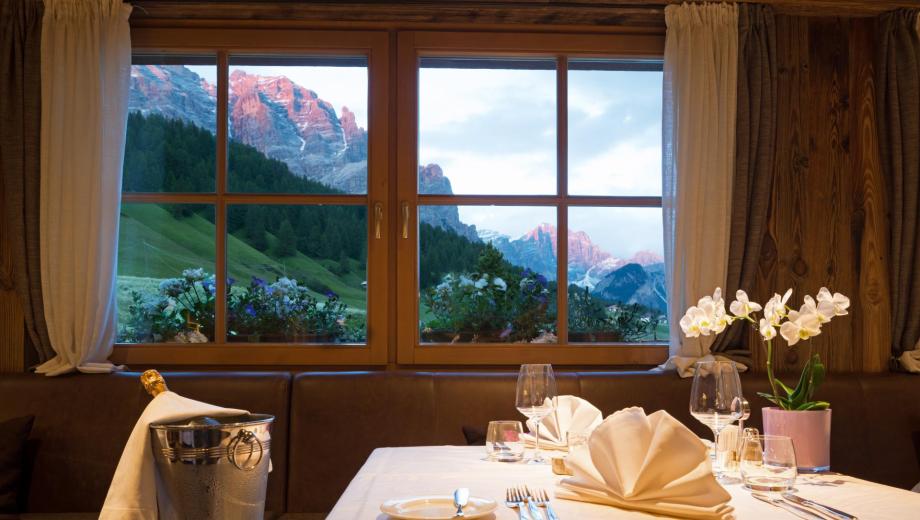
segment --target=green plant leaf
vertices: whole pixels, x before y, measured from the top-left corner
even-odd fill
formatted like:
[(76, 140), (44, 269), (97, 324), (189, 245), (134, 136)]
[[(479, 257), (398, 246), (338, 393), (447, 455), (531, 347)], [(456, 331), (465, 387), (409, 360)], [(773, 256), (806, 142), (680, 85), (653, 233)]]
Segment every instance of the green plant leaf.
[(808, 391), (806, 396), (806, 400), (811, 401), (815, 392), (821, 385), (825, 379), (826, 371), (824, 364), (821, 362), (819, 354), (815, 353), (812, 358), (812, 363), (813, 367)]
[(830, 403), (823, 401), (813, 401), (801, 404), (801, 405), (795, 409), (801, 411), (816, 410), (824, 410), (830, 407)]
[(789, 387), (780, 380), (776, 378), (776, 383), (785, 391), (788, 397), (790, 397), (793, 395), (794, 391), (793, 389)]
[(777, 396), (770, 394), (762, 392), (758, 392), (757, 394), (783, 409), (785, 410), (789, 410), (790, 406), (788, 398)]
[(793, 409), (796, 409), (807, 400), (807, 396), (810, 392), (809, 389), (812, 378), (812, 374), (814, 362), (814, 358), (809, 358), (804, 365), (798, 382), (794, 392), (790, 395), (791, 405)]

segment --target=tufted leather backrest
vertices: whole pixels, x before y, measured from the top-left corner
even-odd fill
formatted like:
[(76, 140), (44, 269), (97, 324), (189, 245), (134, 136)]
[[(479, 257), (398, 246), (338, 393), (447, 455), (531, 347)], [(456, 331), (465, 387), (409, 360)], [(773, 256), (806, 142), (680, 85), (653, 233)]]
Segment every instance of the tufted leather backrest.
[[(30, 440), (33, 444), (26, 510), (31, 513), (96, 512), (100, 510), (122, 451), (133, 427), (150, 398), (141, 387), (137, 373), (73, 375), (52, 378), (31, 374), (6, 374), (0, 377), (0, 420), (25, 415), (36, 416)], [(291, 375), (285, 372), (269, 373), (167, 373), (163, 374), (171, 390), (187, 397), (221, 406), (247, 409), (253, 412), (272, 414), (277, 418), (273, 428), (272, 459), (274, 468), (268, 479), (267, 510), (284, 512), (287, 474), (290, 389)]]

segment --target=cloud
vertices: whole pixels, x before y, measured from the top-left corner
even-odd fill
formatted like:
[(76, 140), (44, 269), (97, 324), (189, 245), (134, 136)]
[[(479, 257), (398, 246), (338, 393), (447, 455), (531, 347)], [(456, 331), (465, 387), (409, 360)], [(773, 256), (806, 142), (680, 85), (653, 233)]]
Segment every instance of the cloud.
[(419, 156), (423, 159), (422, 164), (436, 163), (441, 166), (446, 176), (450, 179), (454, 194), (487, 194), (491, 195), (524, 194), (552, 194), (556, 192), (555, 169), (555, 149), (535, 149), (522, 152), (512, 152), (501, 154), (482, 153), (468, 150), (426, 147), (420, 150)]
[(583, 158), (570, 158), (569, 190), (571, 194), (590, 195), (613, 195), (652, 196), (661, 194), (661, 149), (659, 144), (653, 141), (634, 139), (635, 140), (620, 141), (599, 154)]

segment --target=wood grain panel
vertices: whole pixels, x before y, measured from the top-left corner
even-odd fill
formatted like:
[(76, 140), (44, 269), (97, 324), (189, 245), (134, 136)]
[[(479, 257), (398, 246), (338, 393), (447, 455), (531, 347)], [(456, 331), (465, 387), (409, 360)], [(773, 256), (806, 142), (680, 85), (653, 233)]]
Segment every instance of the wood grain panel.
[[(680, 3), (684, 0), (504, 0), (495, 2), (471, 0), (392, 2), (347, 1), (305, 2), (280, 1), (268, 2), (240, 1), (189, 1), (137, 0), (130, 19), (133, 24), (162, 20), (182, 21), (197, 20), (294, 21), (317, 23), (349, 22), (376, 25), (446, 24), (485, 25), (542, 25), (546, 26), (579, 25), (590, 27), (614, 26), (664, 28), (663, 10), (666, 5)], [(873, 16), (885, 11), (902, 7), (917, 7), (917, 0), (738, 0), (738, 3), (753, 2), (772, 5), (777, 13), (814, 16), (826, 16), (830, 11), (839, 16)]]
[(857, 246), (855, 266), (858, 277), (858, 305), (862, 313), (862, 319), (854, 323), (854, 341), (859, 342), (854, 354), (855, 365), (868, 372), (881, 372), (887, 370), (891, 341), (891, 312), (889, 294), (888, 239), (889, 225), (887, 217), (885, 196), (886, 190), (880, 164), (878, 140), (874, 76), (875, 40), (875, 26), (872, 20), (854, 20), (851, 24), (849, 47), (851, 64), (851, 137), (852, 149), (851, 160), (854, 176), (854, 221), (860, 223), (853, 236)]
[(24, 368), (24, 336), (23, 317), (18, 298), (14, 291), (0, 290), (0, 373), (7, 372), (22, 372)]
[[(776, 17), (778, 78), (777, 135), (773, 190), (769, 217), (754, 293), (762, 300), (791, 286), (794, 290), (793, 306), (800, 305), (805, 294), (815, 294), (822, 285), (851, 297), (850, 314), (823, 328), (821, 335), (790, 349), (779, 339), (773, 363), (780, 372), (798, 371), (810, 352), (819, 352), (831, 372), (886, 371), (890, 337), (886, 252), (888, 227), (885, 210), (884, 183), (879, 166), (873, 77), (874, 27), (871, 20), (826, 17), (820, 18), (780, 16)], [(760, 346), (754, 348), (755, 370), (762, 371), (765, 353)], [(760, 345), (755, 333), (749, 339)]]

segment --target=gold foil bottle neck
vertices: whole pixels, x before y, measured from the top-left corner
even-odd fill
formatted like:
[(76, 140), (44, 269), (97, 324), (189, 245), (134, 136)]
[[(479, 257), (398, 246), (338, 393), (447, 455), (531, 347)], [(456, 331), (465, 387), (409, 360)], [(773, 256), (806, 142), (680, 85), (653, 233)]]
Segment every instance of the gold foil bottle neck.
[(160, 373), (156, 370), (151, 369), (146, 371), (141, 374), (140, 379), (146, 391), (153, 397), (154, 397), (168, 390), (164, 379)]

